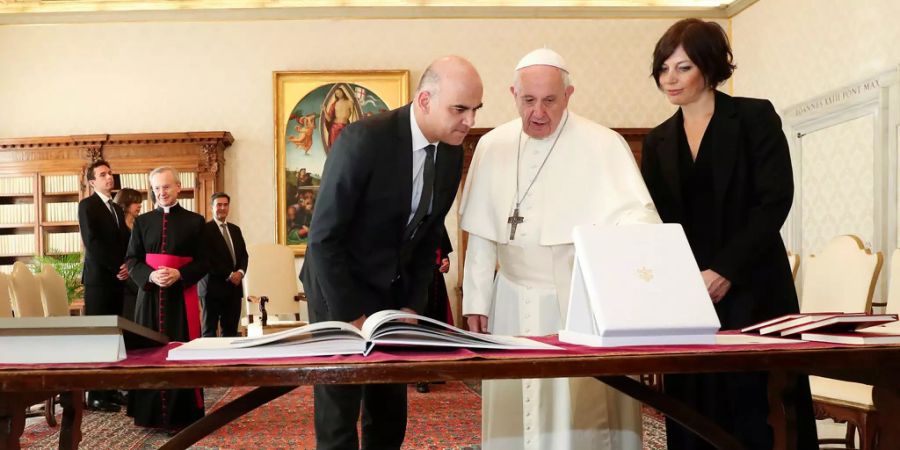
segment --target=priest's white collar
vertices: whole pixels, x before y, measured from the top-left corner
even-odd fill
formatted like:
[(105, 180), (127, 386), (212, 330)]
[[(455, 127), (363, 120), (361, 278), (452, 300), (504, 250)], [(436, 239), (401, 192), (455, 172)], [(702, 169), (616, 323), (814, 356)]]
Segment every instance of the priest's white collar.
[(429, 142), (420, 129), (416, 121), (414, 110), (415, 110), (414, 105), (410, 105), (410, 125), (412, 140), (412, 150), (414, 151), (422, 149), (431, 144), (437, 148), (439, 142)]
[(525, 135), (523, 140), (533, 140), (539, 142), (554, 142), (557, 136), (562, 132), (565, 127), (562, 125), (566, 124), (569, 113), (567, 109), (560, 118), (559, 123), (558, 123), (554, 132), (547, 136), (542, 138), (536, 138), (526, 134), (524, 130), (524, 121), (520, 121), (520, 133)]
[(169, 206), (159, 205), (159, 208), (165, 213), (170, 213), (172, 208), (173, 208), (178, 205), (178, 204), (177, 200), (175, 203)]

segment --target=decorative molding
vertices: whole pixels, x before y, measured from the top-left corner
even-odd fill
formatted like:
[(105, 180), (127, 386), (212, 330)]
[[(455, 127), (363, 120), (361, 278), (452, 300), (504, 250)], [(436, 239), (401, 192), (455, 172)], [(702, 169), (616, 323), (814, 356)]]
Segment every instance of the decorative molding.
[(103, 159), (102, 151), (103, 145), (102, 144), (98, 145), (91, 145), (84, 147), (85, 151), (85, 157), (92, 163), (97, 161)]
[(200, 161), (200, 167), (202, 172), (208, 172), (215, 173), (219, 171), (218, 156), (218, 150), (220, 147), (220, 143), (207, 143), (202, 145), (202, 158)]
[(565, 0), (553, 2), (537, 2), (533, 0), (482, 1), (476, 0), (457, 0), (453, 2), (422, 0), (413, 5), (404, 0), (317, 0), (235, 0), (223, 1), (167, 0), (134, 1), (126, 0), (50, 1), (44, 0), (2, 0), (0, 4), (0, 24), (35, 24), (166, 21), (295, 20), (349, 19), (549, 19), (665, 18), (696, 17), (714, 19), (728, 19), (742, 11), (758, 0), (714, 0), (687, 2), (680, 0), (651, 0), (640, 2), (621, 0)]
[(234, 140), (229, 132), (220, 131), (218, 132), (159, 133), (121, 134), (112, 135), (108, 134), (43, 137), (10, 138), (0, 139), (0, 151), (11, 149), (32, 149), (46, 147), (80, 147), (114, 145), (120, 146), (127, 145), (172, 144), (190, 144), (221, 143), (226, 147), (231, 145)]

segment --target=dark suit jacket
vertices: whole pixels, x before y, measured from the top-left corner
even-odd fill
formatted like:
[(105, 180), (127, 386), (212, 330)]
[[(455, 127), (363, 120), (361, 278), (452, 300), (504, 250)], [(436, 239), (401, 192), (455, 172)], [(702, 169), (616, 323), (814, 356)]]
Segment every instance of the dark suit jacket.
[(232, 241), (236, 261), (233, 263), (224, 238), (217, 223), (212, 220), (205, 224), (203, 236), (206, 242), (204, 242), (210, 268), (207, 280), (205, 297), (220, 298), (242, 297), (242, 283), (237, 286), (226, 280), (232, 272), (240, 270), (246, 272), (248, 265), (248, 255), (245, 242), (239, 226), (226, 222)]
[(89, 285), (118, 285), (123, 283), (115, 277), (124, 261), (128, 242), (128, 231), (124, 223), (124, 213), (121, 207), (113, 203), (118, 219), (118, 224), (101, 198), (95, 193), (80, 201), (78, 207), (78, 220), (81, 235), (85, 249), (82, 283)]
[(300, 276), (314, 320), (335, 320), (350, 321), (383, 309), (408, 307), (420, 313), (424, 311), (428, 286), (431, 279), (436, 250), (443, 232), (443, 222), (457, 192), (462, 166), (462, 148), (441, 143), (437, 148), (432, 212), (410, 240), (404, 239), (412, 196), (412, 140), (410, 128), (410, 105), (350, 124), (343, 131), (331, 151), (325, 165), (311, 224), (306, 256)]
[[(798, 303), (784, 245), (779, 232), (789, 212), (793, 198), (793, 177), (788, 145), (782, 130), (780, 118), (768, 100), (732, 97), (717, 91), (715, 97), (715, 112), (704, 137), (712, 139), (708, 148), (712, 151), (714, 210), (710, 212), (712, 234), (708, 236), (716, 253), (710, 268), (732, 282), (731, 290), (716, 307), (724, 329), (739, 328), (762, 320), (798, 311)], [(644, 140), (641, 171), (662, 220), (668, 223), (683, 223), (682, 191), (678, 159), (679, 127), (683, 127), (683, 117), (680, 111), (651, 131)]]

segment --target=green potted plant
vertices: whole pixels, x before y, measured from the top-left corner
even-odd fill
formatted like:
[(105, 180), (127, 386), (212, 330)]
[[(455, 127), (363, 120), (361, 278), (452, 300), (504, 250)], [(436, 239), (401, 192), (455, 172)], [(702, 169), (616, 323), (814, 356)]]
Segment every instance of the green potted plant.
[(33, 273), (40, 273), (43, 264), (50, 264), (60, 275), (65, 281), (68, 303), (70, 304), (76, 299), (83, 298), (83, 287), (81, 283), (81, 276), (83, 267), (82, 256), (81, 252), (72, 254), (48, 256), (35, 256), (30, 267)]

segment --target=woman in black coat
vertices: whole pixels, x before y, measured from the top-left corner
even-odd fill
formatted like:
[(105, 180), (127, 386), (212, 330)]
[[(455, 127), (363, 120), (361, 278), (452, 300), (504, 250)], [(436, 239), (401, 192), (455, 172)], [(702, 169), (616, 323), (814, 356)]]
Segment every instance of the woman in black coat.
[[(798, 312), (798, 302), (784, 245), (779, 233), (793, 201), (793, 178), (789, 150), (778, 115), (768, 100), (732, 97), (715, 89), (733, 74), (732, 54), (724, 30), (716, 23), (687, 18), (674, 24), (661, 38), (654, 49), (652, 74), (660, 90), (679, 108), (673, 116), (652, 130), (644, 140), (641, 172), (663, 222), (682, 224), (724, 331), (732, 330), (785, 314)], [(767, 380), (766, 373), (734, 373), (730, 374), (670, 375), (663, 378), (666, 392), (696, 407), (752, 449), (772, 449), (774, 435), (768, 424)], [(800, 448), (818, 448), (807, 378), (799, 377), (796, 393)], [(702, 449), (711, 447), (675, 422), (667, 420), (668, 449)]]
[[(144, 198), (138, 191), (128, 188), (122, 188), (115, 196), (113, 201), (121, 207), (125, 213), (124, 217), (129, 239), (135, 218), (140, 214), (141, 204)], [(122, 316), (128, 320), (135, 321), (135, 310), (138, 287), (130, 277), (125, 280), (125, 284), (123, 292), (123, 301)]]

